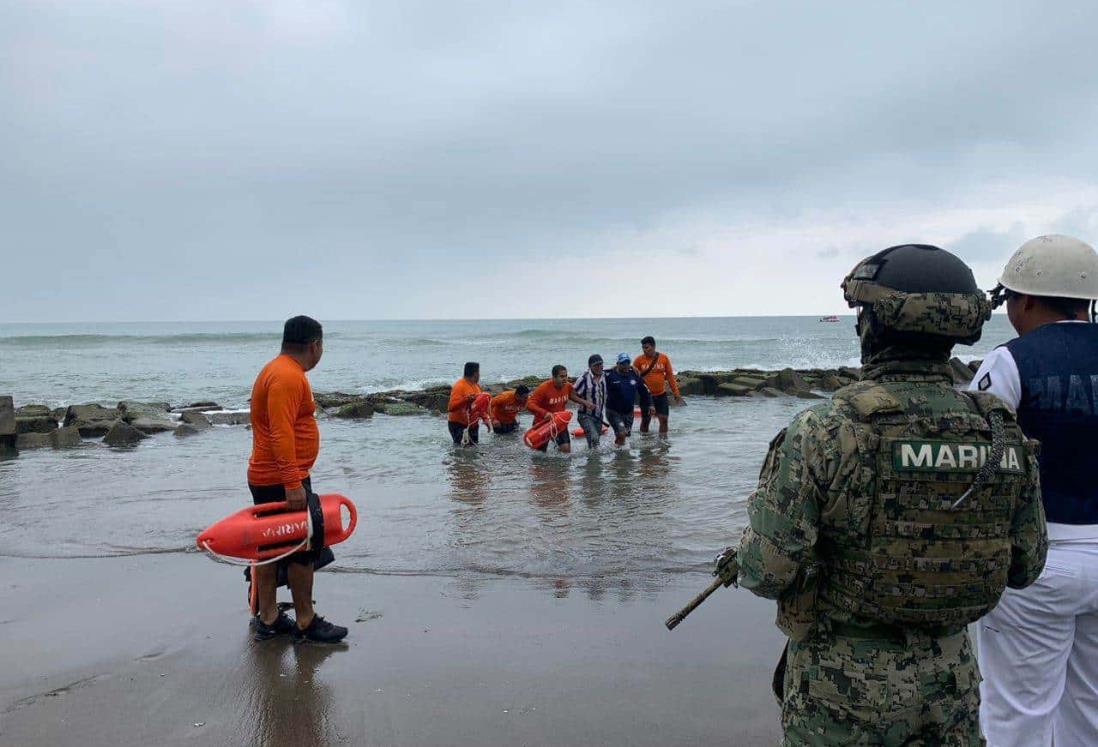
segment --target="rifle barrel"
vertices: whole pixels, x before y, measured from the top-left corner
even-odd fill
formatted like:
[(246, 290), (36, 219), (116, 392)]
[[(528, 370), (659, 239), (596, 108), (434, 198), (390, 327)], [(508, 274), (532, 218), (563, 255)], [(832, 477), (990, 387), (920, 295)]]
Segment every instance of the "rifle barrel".
[(668, 630), (672, 630), (690, 614), (724, 583), (722, 579), (718, 576), (709, 586), (696, 596), (685, 606), (679, 611), (666, 620), (665, 624)]

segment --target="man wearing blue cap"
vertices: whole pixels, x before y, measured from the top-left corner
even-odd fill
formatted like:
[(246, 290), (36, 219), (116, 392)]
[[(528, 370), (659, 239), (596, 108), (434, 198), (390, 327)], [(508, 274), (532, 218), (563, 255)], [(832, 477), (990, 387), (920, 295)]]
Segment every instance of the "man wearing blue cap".
[(634, 418), (634, 405), (639, 394), (642, 411), (648, 413), (649, 417), (656, 414), (650, 392), (644, 381), (632, 366), (632, 360), (626, 352), (618, 353), (615, 366), (605, 374), (606, 384), (606, 395), (605, 414), (610, 425), (615, 431), (615, 446), (622, 446), (630, 434)]

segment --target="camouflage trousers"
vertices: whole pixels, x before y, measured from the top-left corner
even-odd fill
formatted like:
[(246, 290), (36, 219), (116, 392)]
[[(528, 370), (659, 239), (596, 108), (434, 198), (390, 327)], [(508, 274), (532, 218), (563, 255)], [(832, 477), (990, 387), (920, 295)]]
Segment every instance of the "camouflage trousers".
[(916, 630), (884, 638), (851, 637), (837, 634), (826, 620), (804, 641), (790, 643), (783, 685), (782, 720), (785, 747), (857, 745), (889, 747), (968, 747), (984, 745), (979, 726), (979, 673), (967, 632), (936, 638)]

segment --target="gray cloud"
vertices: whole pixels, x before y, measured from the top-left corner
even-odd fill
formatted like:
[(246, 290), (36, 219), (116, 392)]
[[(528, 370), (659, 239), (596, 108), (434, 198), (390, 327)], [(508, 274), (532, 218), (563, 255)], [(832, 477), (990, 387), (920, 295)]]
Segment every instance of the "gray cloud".
[[(321, 297), (341, 316), (454, 315), (455, 309), (434, 304), (436, 289), (477, 281), (485, 267), (518, 260), (575, 261), (684, 215), (720, 216), (726, 222), (783, 225), (813, 211), (943, 205), (994, 180), (1071, 179), (1092, 183), (1098, 156), (1089, 128), (1098, 100), (1098, 50), (1090, 39), (1098, 8), (1082, 3), (1062, 13), (985, 3), (897, 6), (869, 2), (837, 7), (768, 3), (562, 3), (540, 6), (487, 3), (80, 3), (25, 1), (0, 6), (0, 214), (8, 270), (32, 281), (0, 294), (0, 319), (280, 317), (267, 299), (290, 286)], [(1003, 230), (977, 224), (956, 246), (975, 260), (989, 257)], [(696, 256), (690, 240), (668, 241), (668, 256)], [(827, 248), (815, 258), (848, 262)]]

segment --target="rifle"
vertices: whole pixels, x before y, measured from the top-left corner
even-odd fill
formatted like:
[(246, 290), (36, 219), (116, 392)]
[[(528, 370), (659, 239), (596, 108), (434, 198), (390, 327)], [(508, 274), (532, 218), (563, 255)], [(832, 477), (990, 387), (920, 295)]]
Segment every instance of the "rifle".
[(715, 580), (684, 607), (665, 621), (667, 629), (671, 631), (708, 598), (714, 592), (720, 587), (736, 586), (739, 567), (736, 548), (728, 547), (717, 556), (713, 573)]

